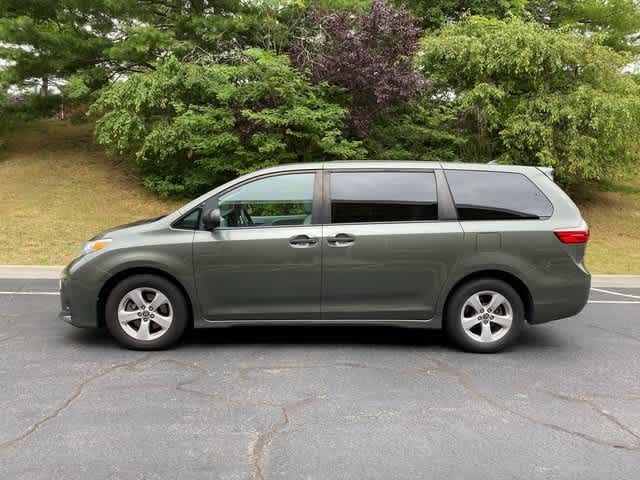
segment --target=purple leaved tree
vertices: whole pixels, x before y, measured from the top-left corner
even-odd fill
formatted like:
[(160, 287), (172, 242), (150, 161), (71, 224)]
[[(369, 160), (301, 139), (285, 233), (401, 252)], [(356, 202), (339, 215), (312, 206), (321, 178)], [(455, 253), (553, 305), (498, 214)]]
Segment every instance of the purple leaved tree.
[(421, 33), (416, 20), (406, 11), (387, 4), (382, 0), (374, 0), (368, 13), (357, 15), (348, 11), (338, 11), (327, 15), (317, 11), (312, 14), (311, 29), (294, 40), (291, 53), (292, 62), (301, 69), (310, 71), (314, 82), (325, 81), (347, 89), (351, 97), (350, 113), (352, 126), (359, 135), (364, 136), (375, 118), (387, 108), (414, 96), (423, 83), (421, 76), (414, 66), (413, 59)]

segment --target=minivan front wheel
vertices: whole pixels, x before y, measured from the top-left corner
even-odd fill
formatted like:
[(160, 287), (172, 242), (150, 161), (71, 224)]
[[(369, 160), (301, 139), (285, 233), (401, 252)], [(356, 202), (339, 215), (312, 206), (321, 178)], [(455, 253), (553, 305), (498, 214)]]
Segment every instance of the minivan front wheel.
[(524, 323), (524, 305), (518, 293), (507, 283), (501, 280), (488, 278), (473, 280), (463, 285), (456, 290), (449, 301), (446, 316), (446, 330), (451, 339), (459, 346), (465, 350), (479, 353), (492, 353), (501, 350), (514, 342), (520, 334)]
[(153, 275), (134, 275), (118, 283), (109, 295), (105, 307), (105, 320), (108, 330), (117, 341), (126, 347), (139, 350), (153, 350), (165, 348), (177, 342), (184, 332), (188, 323), (188, 311), (186, 302), (182, 293), (173, 283), (161, 277)]

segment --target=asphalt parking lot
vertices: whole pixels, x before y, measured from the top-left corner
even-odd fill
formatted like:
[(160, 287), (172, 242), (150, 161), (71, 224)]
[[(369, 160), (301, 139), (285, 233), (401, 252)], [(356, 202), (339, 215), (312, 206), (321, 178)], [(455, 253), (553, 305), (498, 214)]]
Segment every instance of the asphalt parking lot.
[(457, 352), (439, 332), (383, 328), (242, 328), (192, 332), (179, 348), (164, 352), (142, 353), (120, 349), (104, 331), (79, 330), (57, 320), (58, 302), (56, 280), (0, 280), (0, 479), (92, 478), (336, 479), (457, 478), (507, 479), (512, 478), (632, 479), (640, 477), (640, 288), (605, 287), (592, 291), (591, 304), (577, 317), (526, 329), (518, 345), (498, 355), (476, 355)]

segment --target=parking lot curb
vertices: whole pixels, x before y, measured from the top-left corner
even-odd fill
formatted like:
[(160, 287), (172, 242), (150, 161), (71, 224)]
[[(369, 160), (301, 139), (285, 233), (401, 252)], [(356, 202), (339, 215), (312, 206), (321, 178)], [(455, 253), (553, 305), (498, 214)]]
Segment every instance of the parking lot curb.
[(27, 265), (0, 265), (0, 279), (59, 279), (64, 266), (49, 266)]
[(640, 288), (640, 275), (623, 275), (601, 274), (592, 276), (592, 287), (607, 287), (630, 288)]

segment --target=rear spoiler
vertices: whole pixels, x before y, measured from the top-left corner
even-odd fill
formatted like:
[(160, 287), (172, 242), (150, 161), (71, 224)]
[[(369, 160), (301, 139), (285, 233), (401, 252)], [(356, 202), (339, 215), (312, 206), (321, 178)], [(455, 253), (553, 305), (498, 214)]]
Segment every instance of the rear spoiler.
[(554, 180), (554, 169), (551, 167), (536, 167), (549, 178), (552, 180)]
[[(554, 169), (551, 167), (535, 167), (539, 170), (549, 178), (554, 181)], [(499, 160), (492, 160), (487, 163), (491, 165), (495, 165), (499, 164)]]

